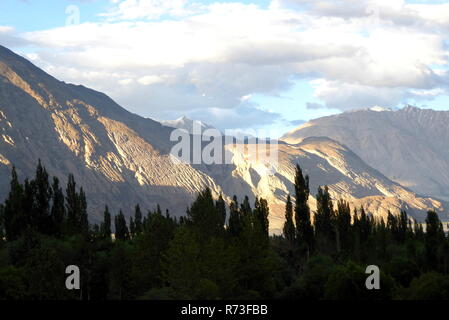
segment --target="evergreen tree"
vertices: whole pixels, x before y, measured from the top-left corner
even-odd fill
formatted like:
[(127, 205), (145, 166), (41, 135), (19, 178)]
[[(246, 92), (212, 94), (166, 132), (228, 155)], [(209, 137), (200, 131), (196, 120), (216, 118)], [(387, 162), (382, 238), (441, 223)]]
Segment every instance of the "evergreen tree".
[(57, 177), (53, 177), (52, 190), (52, 198), (51, 217), (53, 232), (54, 236), (61, 237), (63, 233), (63, 227), (65, 215), (65, 211), (64, 196), (62, 188), (59, 185), (59, 180)]
[(297, 240), (301, 251), (305, 251), (308, 257), (312, 253), (313, 249), (314, 237), (314, 233), (312, 225), (310, 219), (310, 209), (308, 204), (309, 192), (309, 178), (306, 174), (305, 178), (299, 165), (297, 165), (295, 175), (295, 222), (297, 233)]
[(188, 217), (192, 226), (197, 230), (197, 233), (201, 238), (206, 239), (215, 236), (219, 235), (223, 232), (222, 216), (216, 207), (213, 200), (212, 195), (210, 188), (206, 188), (205, 190), (199, 193), (197, 199), (193, 203), (190, 208), (188, 212)]
[(230, 215), (228, 224), (229, 226), (228, 230), (232, 236), (236, 237), (240, 235), (243, 229), (242, 224), (242, 219), (238, 204), (237, 197), (234, 195), (233, 199), (230, 205)]
[(402, 210), (401, 211), (399, 216), (398, 227), (398, 241), (403, 244), (406, 239), (408, 228), (408, 217), (406, 211)]
[(23, 209), (24, 197), (24, 190), (23, 186), (19, 183), (18, 178), (15, 167), (12, 167), (12, 175), (10, 185), (10, 191), (7, 198), (4, 203), (3, 215), (4, 217), (5, 234), (8, 241), (11, 241), (16, 239), (21, 235), (22, 231), (29, 224), (25, 216), (25, 213)]
[(425, 221), (426, 222), (425, 243), (427, 262), (429, 266), (434, 266), (438, 264), (437, 257), (437, 250), (441, 244), (445, 241), (445, 234), (443, 229), (443, 225), (442, 225), (436, 212), (430, 209), (427, 213), (427, 217)]
[(112, 231), (111, 230), (111, 215), (109, 211), (107, 204), (105, 207), (104, 214), (103, 222), (102, 222), (100, 230), (102, 238), (108, 240), (110, 240)]
[(135, 227), (135, 223), (132, 217), (130, 217), (129, 229), (131, 238), (135, 238), (134, 237), (136, 233)]
[(284, 237), (288, 240), (290, 244), (294, 244), (295, 240), (296, 240), (295, 233), (295, 226), (293, 222), (293, 207), (290, 196), (289, 194), (287, 197), (285, 213), (285, 221), (283, 229)]
[(66, 201), (67, 223), (67, 231), (69, 235), (75, 234), (80, 230), (78, 229), (79, 223), (79, 217), (80, 213), (79, 198), (76, 189), (76, 184), (75, 179), (73, 174), (69, 174), (68, 179), (66, 191)]
[(256, 227), (261, 234), (262, 236), (266, 241), (268, 244), (269, 230), (269, 222), (268, 218), (269, 214), (269, 209), (268, 204), (266, 200), (262, 198), (258, 199), (256, 197), (254, 213), (256, 222)]
[(143, 230), (142, 213), (139, 205), (138, 203), (135, 207), (135, 213), (134, 217), (135, 229), (136, 234), (141, 234)]
[(341, 252), (342, 250), (349, 251), (351, 244), (351, 215), (349, 203), (341, 199), (337, 203), (336, 226), (336, 239), (337, 251)]
[(226, 221), (226, 204), (222, 196), (222, 194), (221, 193), (218, 199), (215, 203), (216, 208), (218, 211), (222, 219), (221, 220), (222, 225), (224, 226)]
[(245, 196), (244, 199), (243, 203), (241, 205), (241, 209), (240, 207), (241, 213), (243, 216), (248, 215), (252, 213), (252, 211), (248, 196)]
[(34, 205), (32, 211), (34, 223), (38, 231), (49, 235), (52, 231), (52, 224), (50, 212), (50, 202), (52, 195), (52, 190), (49, 181), (48, 173), (39, 160), (34, 181), (34, 194), (35, 200), (33, 201)]
[(315, 215), (315, 228), (317, 244), (322, 252), (330, 253), (334, 252), (335, 238), (335, 234), (333, 225), (334, 223), (334, 213), (333, 206), (327, 186), (325, 186), (324, 189), (320, 187), (318, 189), (318, 193), (316, 197), (317, 201), (317, 211)]
[(83, 188), (81, 186), (78, 198), (80, 211), (79, 212), (79, 223), (78, 221), (79, 228), (79, 232), (87, 237), (89, 230), (88, 216), (87, 209), (87, 202)]
[(116, 217), (115, 215), (115, 239), (126, 241), (124, 240), (129, 240), (129, 231), (127, 225), (126, 220), (122, 211), (121, 209)]

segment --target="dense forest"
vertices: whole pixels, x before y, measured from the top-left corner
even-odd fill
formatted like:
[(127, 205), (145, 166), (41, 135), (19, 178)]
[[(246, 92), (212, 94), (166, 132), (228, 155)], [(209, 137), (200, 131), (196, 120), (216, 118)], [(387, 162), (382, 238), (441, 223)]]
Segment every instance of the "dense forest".
[[(0, 208), (0, 299), (73, 299), (94, 300), (117, 299), (398, 299), (449, 299), (449, 240), (436, 213), (429, 210), (424, 226), (412, 220), (404, 210), (398, 215), (389, 214), (386, 220), (376, 219), (362, 208), (353, 211), (343, 199), (333, 203), (326, 186), (317, 190), (317, 211), (312, 213), (309, 207), (309, 177), (304, 175), (297, 165), (294, 192), (286, 201), (284, 236), (269, 236), (268, 201), (258, 198), (253, 205), (246, 196), (240, 204), (235, 195), (229, 206), (221, 196), (215, 200), (209, 188), (202, 191), (188, 209), (185, 216), (176, 219), (158, 206), (154, 211), (143, 213), (138, 203), (128, 222), (122, 211), (112, 214), (105, 205), (103, 222), (99, 225), (89, 225), (86, 196), (82, 188), (77, 188), (74, 175), (69, 175), (67, 184), (64, 189), (57, 177), (50, 178), (44, 166), (39, 162), (34, 179), (25, 179), (22, 184), (13, 167), (9, 194)], [(79, 266), (81, 273), (81, 290), (68, 290), (65, 285), (67, 275), (64, 271), (69, 264)], [(380, 269), (380, 290), (368, 290), (365, 285), (366, 276), (365, 269), (368, 265), (377, 265)]]

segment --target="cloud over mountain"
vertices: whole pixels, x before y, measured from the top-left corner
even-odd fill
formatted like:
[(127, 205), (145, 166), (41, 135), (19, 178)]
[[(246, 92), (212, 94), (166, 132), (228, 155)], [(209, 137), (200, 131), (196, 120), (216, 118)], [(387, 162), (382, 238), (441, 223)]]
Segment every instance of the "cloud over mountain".
[[(0, 39), (13, 43), (19, 39), (33, 45), (33, 53), (27, 55), (37, 65), (67, 81), (83, 83), (108, 93), (132, 111), (145, 115), (159, 116), (168, 110), (182, 114), (189, 110), (223, 110), (213, 120), (231, 128), (234, 120), (228, 120), (229, 110), (240, 110), (239, 117), (250, 119), (255, 110), (243, 97), (253, 94), (277, 95), (290, 88), (296, 79), (310, 79), (316, 97), (325, 107), (343, 110), (376, 105), (396, 105), (405, 99), (420, 97), (433, 98), (428, 93), (446, 94), (447, 72), (447, 52), (444, 43), (449, 22), (448, 4), (409, 4), (404, 1), (359, 1), (349, 0), (333, 1), (275, 0), (268, 6), (238, 3), (215, 3), (203, 4), (182, 0), (160, 1), (116, 1), (108, 12), (102, 13), (103, 21), (95, 23), (87, 22), (76, 25), (18, 34), (12, 29), (0, 29)], [(274, 121), (267, 112), (266, 118)]]

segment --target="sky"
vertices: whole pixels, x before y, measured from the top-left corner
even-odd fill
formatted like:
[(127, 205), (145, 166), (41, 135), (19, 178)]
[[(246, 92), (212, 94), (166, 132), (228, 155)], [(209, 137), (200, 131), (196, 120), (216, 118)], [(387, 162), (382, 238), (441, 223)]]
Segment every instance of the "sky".
[(266, 136), (279, 136), (308, 120), (351, 110), (378, 106), (395, 109), (408, 104), (439, 110), (449, 110), (448, 64), (449, 24), (449, 1), (361, 0), (239, 0), (231, 1), (191, 0), (0, 0), (0, 43), (25, 57), (55, 77), (66, 82), (81, 84), (106, 93), (128, 110), (145, 117), (168, 120), (184, 116), (203, 121), (220, 129), (267, 131)]

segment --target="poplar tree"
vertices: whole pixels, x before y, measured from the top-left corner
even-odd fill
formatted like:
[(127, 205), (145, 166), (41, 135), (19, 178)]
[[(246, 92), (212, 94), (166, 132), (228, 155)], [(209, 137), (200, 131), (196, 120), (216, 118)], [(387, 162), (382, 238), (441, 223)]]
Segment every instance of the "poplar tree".
[(103, 216), (103, 222), (102, 222), (100, 230), (102, 238), (105, 239), (110, 240), (112, 231), (111, 230), (111, 214), (110, 214), (108, 206), (106, 204)]
[(310, 209), (308, 203), (309, 193), (309, 178), (306, 174), (305, 178), (299, 165), (297, 165), (295, 175), (295, 219), (297, 239), (298, 245), (301, 251), (304, 250), (309, 258), (313, 250), (314, 238), (314, 233), (310, 218)]
[(218, 199), (215, 203), (216, 208), (218, 211), (221, 218), (221, 223), (224, 227), (226, 220), (226, 204), (222, 196), (222, 194), (221, 193)]
[(293, 222), (293, 207), (290, 196), (289, 194), (287, 197), (285, 213), (285, 221), (283, 229), (284, 237), (288, 240), (290, 244), (294, 244), (295, 240), (296, 240), (295, 235), (295, 226)]
[(138, 203), (135, 207), (134, 222), (135, 226), (135, 230), (136, 234), (141, 234), (143, 230), (142, 213), (139, 205)]
[(57, 237), (61, 237), (63, 233), (63, 227), (65, 215), (65, 211), (64, 196), (62, 188), (59, 184), (59, 180), (57, 177), (53, 177), (52, 190), (52, 198), (51, 217), (53, 232)]
[(27, 224), (25, 217), (25, 213), (23, 209), (24, 191), (23, 186), (19, 183), (17, 173), (15, 167), (13, 166), (11, 175), (10, 190), (8, 196), (5, 201), (4, 204), (3, 214), (4, 218), (5, 234), (8, 241), (16, 240), (20, 235), (23, 229)]
[(242, 227), (242, 219), (241, 214), (239, 208), (237, 197), (234, 195), (231, 203), (229, 207), (230, 211), (230, 215), (228, 223), (229, 227), (228, 229), (231, 235), (234, 236), (239, 236), (241, 233), (243, 228)]
[(123, 240), (121, 241), (129, 240), (129, 230), (127, 226), (126, 220), (123, 213), (121, 209), (120, 209), (119, 213), (115, 218), (115, 239), (118, 240)]
[(325, 186), (324, 189), (320, 187), (318, 189), (318, 193), (316, 197), (317, 201), (317, 211), (315, 215), (315, 228), (317, 243), (321, 250), (331, 252), (335, 243), (335, 235), (333, 226), (334, 214), (333, 206), (327, 186)]
[(41, 232), (49, 235), (52, 231), (52, 224), (50, 212), (50, 202), (52, 195), (52, 190), (49, 181), (49, 176), (44, 166), (43, 168), (41, 161), (39, 160), (36, 171), (35, 178), (33, 182), (34, 186), (32, 194), (30, 195), (33, 200), (33, 206), (32, 210), (34, 226)]

